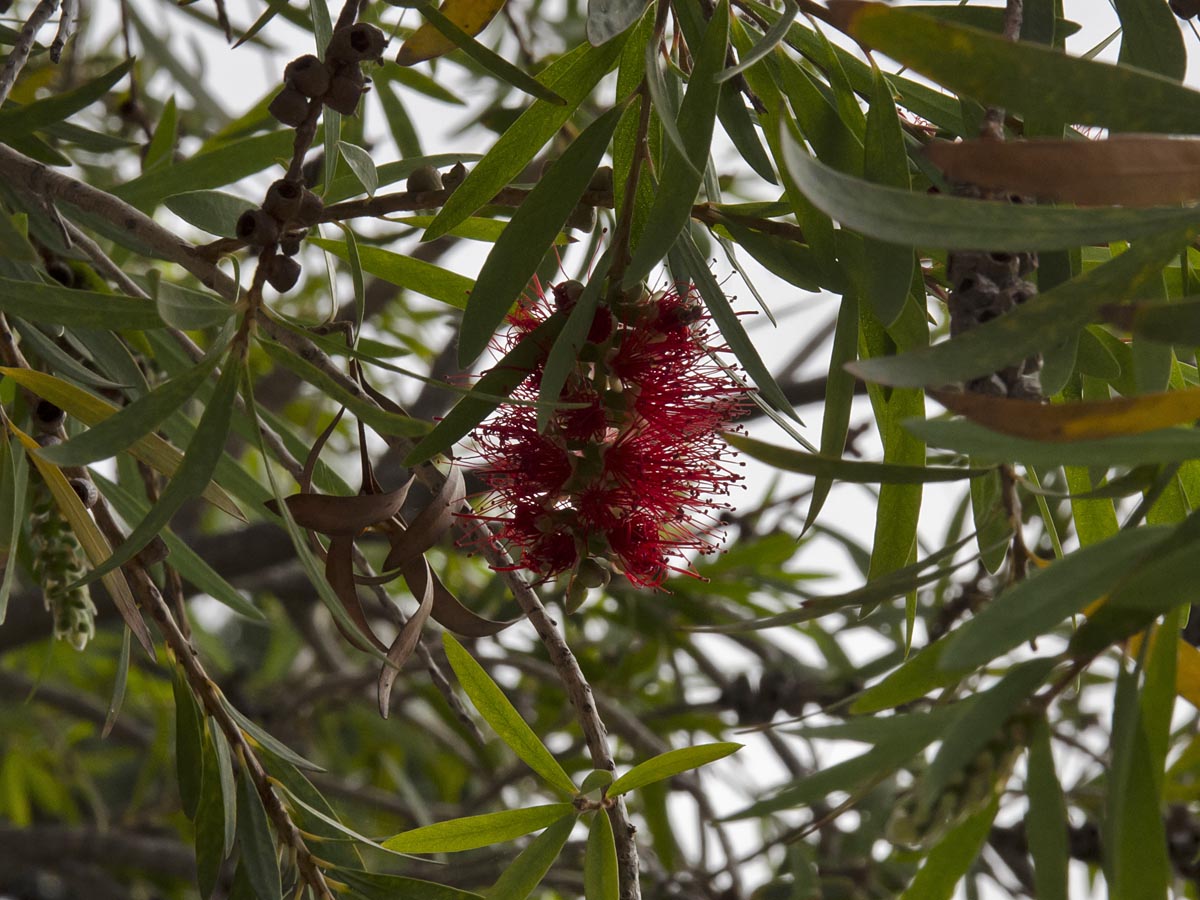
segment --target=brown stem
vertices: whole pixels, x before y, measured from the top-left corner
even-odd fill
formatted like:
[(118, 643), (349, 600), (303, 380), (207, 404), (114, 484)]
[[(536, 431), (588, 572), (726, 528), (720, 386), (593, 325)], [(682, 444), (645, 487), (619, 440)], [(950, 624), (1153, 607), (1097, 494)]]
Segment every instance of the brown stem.
[(0, 73), (0, 106), (6, 101), (16, 80), (26, 63), (34, 45), (37, 33), (58, 8), (58, 0), (40, 0), (21, 30), (4, 66)]

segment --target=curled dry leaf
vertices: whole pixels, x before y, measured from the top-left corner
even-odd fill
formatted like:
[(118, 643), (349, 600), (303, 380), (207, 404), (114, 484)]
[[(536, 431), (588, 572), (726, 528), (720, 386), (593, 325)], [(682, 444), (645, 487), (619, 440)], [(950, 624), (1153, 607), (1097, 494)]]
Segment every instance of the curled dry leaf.
[(426, 560), (421, 557), (410, 562), (405, 568), (404, 577), (413, 596), (420, 598), (418, 609), (400, 630), (387, 653), (387, 660), (381, 669), (378, 681), (378, 700), (381, 717), (388, 718), (392, 686), (402, 667), (417, 646), (422, 630), (432, 611), (437, 588), (445, 589), (436, 579)]
[(365, 611), (358, 596), (353, 567), (353, 557), (354, 537), (338, 535), (331, 538), (326, 555), (325, 577), (337, 595), (347, 615), (357, 628), (359, 633), (352, 632), (335, 618), (335, 624), (346, 639), (358, 649), (370, 653), (372, 648), (363, 641), (364, 636), (379, 652), (386, 652), (387, 648), (374, 633), (366, 617)]
[[(387, 493), (340, 496), (311, 493), (297, 493), (285, 499), (288, 508), (296, 522), (302, 527), (328, 536), (356, 536), (365, 529), (388, 521), (398, 514), (406, 499), (414, 479), (410, 478), (402, 487)], [(273, 500), (265, 504), (273, 512), (278, 513), (278, 504)]]
[(1040, 199), (1069, 202), (1084, 206), (1115, 205), (1141, 207), (1200, 201), (1200, 140), (1141, 135), (1123, 135), (1100, 141), (1036, 139), (1004, 142), (973, 140), (956, 143), (936, 141), (926, 146), (925, 154), (950, 180), (974, 184), (989, 189), (1032, 195)]

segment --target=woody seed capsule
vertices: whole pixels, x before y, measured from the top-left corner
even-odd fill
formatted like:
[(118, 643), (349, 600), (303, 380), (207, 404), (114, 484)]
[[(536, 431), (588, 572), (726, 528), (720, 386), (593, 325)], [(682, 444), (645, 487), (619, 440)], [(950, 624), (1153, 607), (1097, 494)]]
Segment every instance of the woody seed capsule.
[(289, 256), (273, 256), (269, 263), (266, 277), (269, 284), (278, 292), (285, 293), (293, 288), (297, 282), (301, 271), (301, 265)]
[(249, 245), (262, 246), (275, 242), (279, 236), (278, 222), (260, 208), (245, 211), (239, 218), (236, 225), (236, 237)]
[(381, 30), (374, 26), (364, 23), (358, 23), (353, 25), (340, 28), (333, 33), (325, 55), (329, 61), (337, 63), (356, 63), (369, 60), (380, 60), (388, 40)]
[(262, 207), (263, 211), (282, 223), (296, 218), (300, 210), (304, 190), (298, 183), (282, 179), (274, 182), (267, 191)]
[(300, 90), (288, 84), (270, 103), (268, 110), (273, 117), (283, 124), (292, 127), (298, 126), (306, 120), (309, 110), (309, 100)]
[(340, 114), (349, 116), (356, 113), (360, 98), (366, 91), (365, 80), (361, 73), (356, 68), (350, 68), (341, 72), (332, 79), (329, 90), (323, 99), (326, 105)]
[(422, 193), (442, 190), (444, 186), (441, 175), (434, 167), (426, 165), (417, 169), (410, 174), (406, 183), (407, 190), (412, 193)]
[(308, 97), (313, 98), (322, 96), (329, 88), (331, 76), (328, 66), (315, 56), (308, 54), (291, 61), (285, 69), (284, 76), (286, 83)]
[(310, 227), (320, 221), (324, 212), (324, 204), (320, 197), (306, 187), (302, 192), (299, 208), (296, 214), (295, 219), (298, 223), (306, 227)]

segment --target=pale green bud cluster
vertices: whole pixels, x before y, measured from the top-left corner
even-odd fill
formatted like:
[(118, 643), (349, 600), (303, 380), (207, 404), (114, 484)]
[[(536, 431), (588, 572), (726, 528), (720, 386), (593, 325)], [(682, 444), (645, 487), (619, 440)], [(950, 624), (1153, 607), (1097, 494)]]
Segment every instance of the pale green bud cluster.
[(33, 500), (31, 527), (31, 543), (33, 554), (33, 574), (42, 591), (46, 608), (52, 613), (54, 637), (68, 641), (76, 650), (83, 650), (94, 635), (96, 610), (85, 587), (73, 586), (85, 573), (83, 551), (74, 533), (53, 501), (45, 485), (39, 485)]

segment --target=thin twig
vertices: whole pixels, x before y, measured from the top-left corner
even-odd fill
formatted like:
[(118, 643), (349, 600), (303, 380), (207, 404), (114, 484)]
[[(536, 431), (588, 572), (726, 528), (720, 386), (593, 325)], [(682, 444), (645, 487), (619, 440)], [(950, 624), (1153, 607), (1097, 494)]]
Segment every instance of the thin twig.
[(49, 51), (51, 60), (56, 64), (60, 62), (63, 51), (66, 45), (74, 35), (77, 28), (79, 16), (79, 0), (62, 0), (62, 4), (58, 29)]
[(4, 66), (0, 73), (0, 105), (7, 101), (9, 95), (33, 48), (37, 33), (58, 8), (58, 0), (40, 0), (21, 30)]

